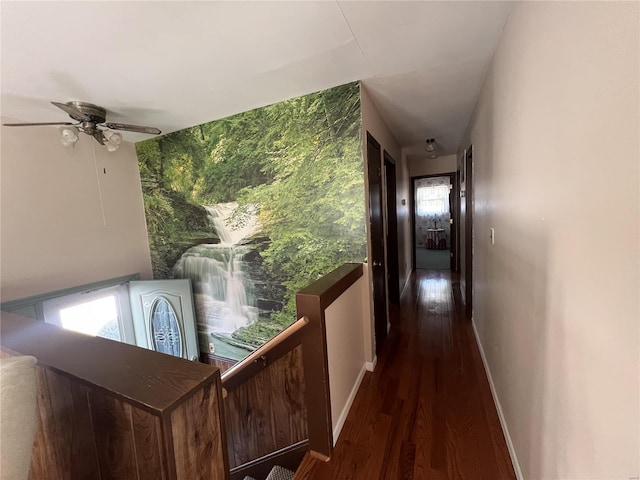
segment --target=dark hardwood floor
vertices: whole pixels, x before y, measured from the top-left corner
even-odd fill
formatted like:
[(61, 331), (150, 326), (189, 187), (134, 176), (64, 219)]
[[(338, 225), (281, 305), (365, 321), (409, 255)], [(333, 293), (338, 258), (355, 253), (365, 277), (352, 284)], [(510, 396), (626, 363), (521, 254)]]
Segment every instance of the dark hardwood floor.
[(435, 480), (454, 479), (493, 480), (516, 479), (470, 322), (466, 317), (461, 300), (457, 278), (447, 271), (417, 270), (412, 276), (402, 297), (400, 306), (391, 311), (392, 328), (380, 354), (375, 372), (365, 376), (330, 461), (326, 463), (307, 456), (298, 470), (295, 480), (310, 479), (318, 480), (429, 479)]

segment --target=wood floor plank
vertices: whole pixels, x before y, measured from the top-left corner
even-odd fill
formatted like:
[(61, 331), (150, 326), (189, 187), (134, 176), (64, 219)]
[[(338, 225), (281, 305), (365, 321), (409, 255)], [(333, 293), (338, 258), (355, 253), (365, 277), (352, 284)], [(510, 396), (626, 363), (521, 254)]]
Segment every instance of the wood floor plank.
[(420, 270), (413, 274), (402, 296), (400, 307), (391, 308), (391, 330), (379, 354), (376, 371), (365, 375), (330, 461), (325, 463), (307, 456), (296, 474), (296, 480), (453, 480), (462, 479), (510, 480), (515, 476), (472, 328), (461, 299), (458, 277), (447, 272), (432, 272)]

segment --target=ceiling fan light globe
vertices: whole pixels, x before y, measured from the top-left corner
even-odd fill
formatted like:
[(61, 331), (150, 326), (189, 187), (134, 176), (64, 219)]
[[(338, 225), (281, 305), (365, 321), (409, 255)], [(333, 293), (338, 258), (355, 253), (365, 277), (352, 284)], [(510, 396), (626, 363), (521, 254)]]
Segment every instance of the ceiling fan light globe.
[(60, 139), (63, 146), (69, 146), (75, 144), (79, 140), (78, 129), (74, 127), (62, 127), (60, 130)]
[(121, 144), (122, 140), (122, 136), (120, 133), (116, 132), (111, 132), (111, 134), (107, 139), (109, 143), (113, 145), (118, 146)]
[(63, 127), (60, 129), (61, 133), (61, 138), (68, 142), (73, 143), (74, 143), (79, 140), (78, 129), (74, 127)]
[(119, 147), (119, 144), (112, 144), (109, 140), (106, 144), (105, 142), (105, 146), (108, 152), (112, 152), (116, 151)]

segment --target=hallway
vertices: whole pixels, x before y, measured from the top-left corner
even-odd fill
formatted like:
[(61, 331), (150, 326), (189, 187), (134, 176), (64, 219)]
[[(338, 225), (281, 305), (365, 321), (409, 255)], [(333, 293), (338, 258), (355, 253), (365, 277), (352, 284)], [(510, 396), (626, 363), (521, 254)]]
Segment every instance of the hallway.
[(381, 353), (374, 373), (366, 373), (331, 459), (327, 464), (315, 459), (303, 461), (295, 479), (333, 480), (414, 479), (418, 480), (473, 479), (501, 480), (515, 478), (505, 441), (470, 322), (465, 319), (456, 275), (446, 271), (417, 270), (412, 275), (401, 299), (401, 305), (391, 311), (392, 328)]

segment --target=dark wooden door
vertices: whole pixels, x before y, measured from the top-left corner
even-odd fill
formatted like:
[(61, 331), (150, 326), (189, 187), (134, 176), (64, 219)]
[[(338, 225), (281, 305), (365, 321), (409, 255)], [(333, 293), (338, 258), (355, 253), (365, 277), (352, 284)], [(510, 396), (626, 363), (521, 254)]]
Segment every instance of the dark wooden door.
[(457, 271), (457, 257), (458, 219), (458, 208), (457, 204), (459, 199), (457, 174), (453, 172), (450, 176), (451, 189), (449, 197), (450, 227), (450, 271)]
[(466, 152), (465, 161), (465, 171), (466, 175), (465, 184), (466, 188), (465, 195), (465, 264), (465, 298), (466, 308), (471, 312), (473, 301), (472, 294), (473, 290), (472, 286), (473, 282), (473, 200), (474, 193), (473, 190), (473, 149), (470, 145)]
[(457, 169), (455, 182), (456, 190), (455, 197), (456, 195), (454, 229), (456, 233), (455, 246), (455, 271), (459, 273), (461, 270), (461, 244), (460, 240), (461, 236), (461, 205), (462, 201), (461, 194), (461, 168)]
[(386, 221), (387, 230), (386, 234), (387, 242), (387, 278), (388, 282), (389, 302), (395, 304), (399, 304), (400, 299), (398, 241), (396, 193), (396, 172), (395, 163), (391, 156), (385, 150), (384, 155), (385, 174), (386, 194)]
[(382, 178), (382, 161), (380, 144), (367, 132), (367, 158), (369, 193), (371, 243), (371, 256), (370, 263), (373, 286), (374, 319), (376, 346), (376, 352), (379, 352), (387, 335), (386, 271), (384, 257), (384, 244)]

